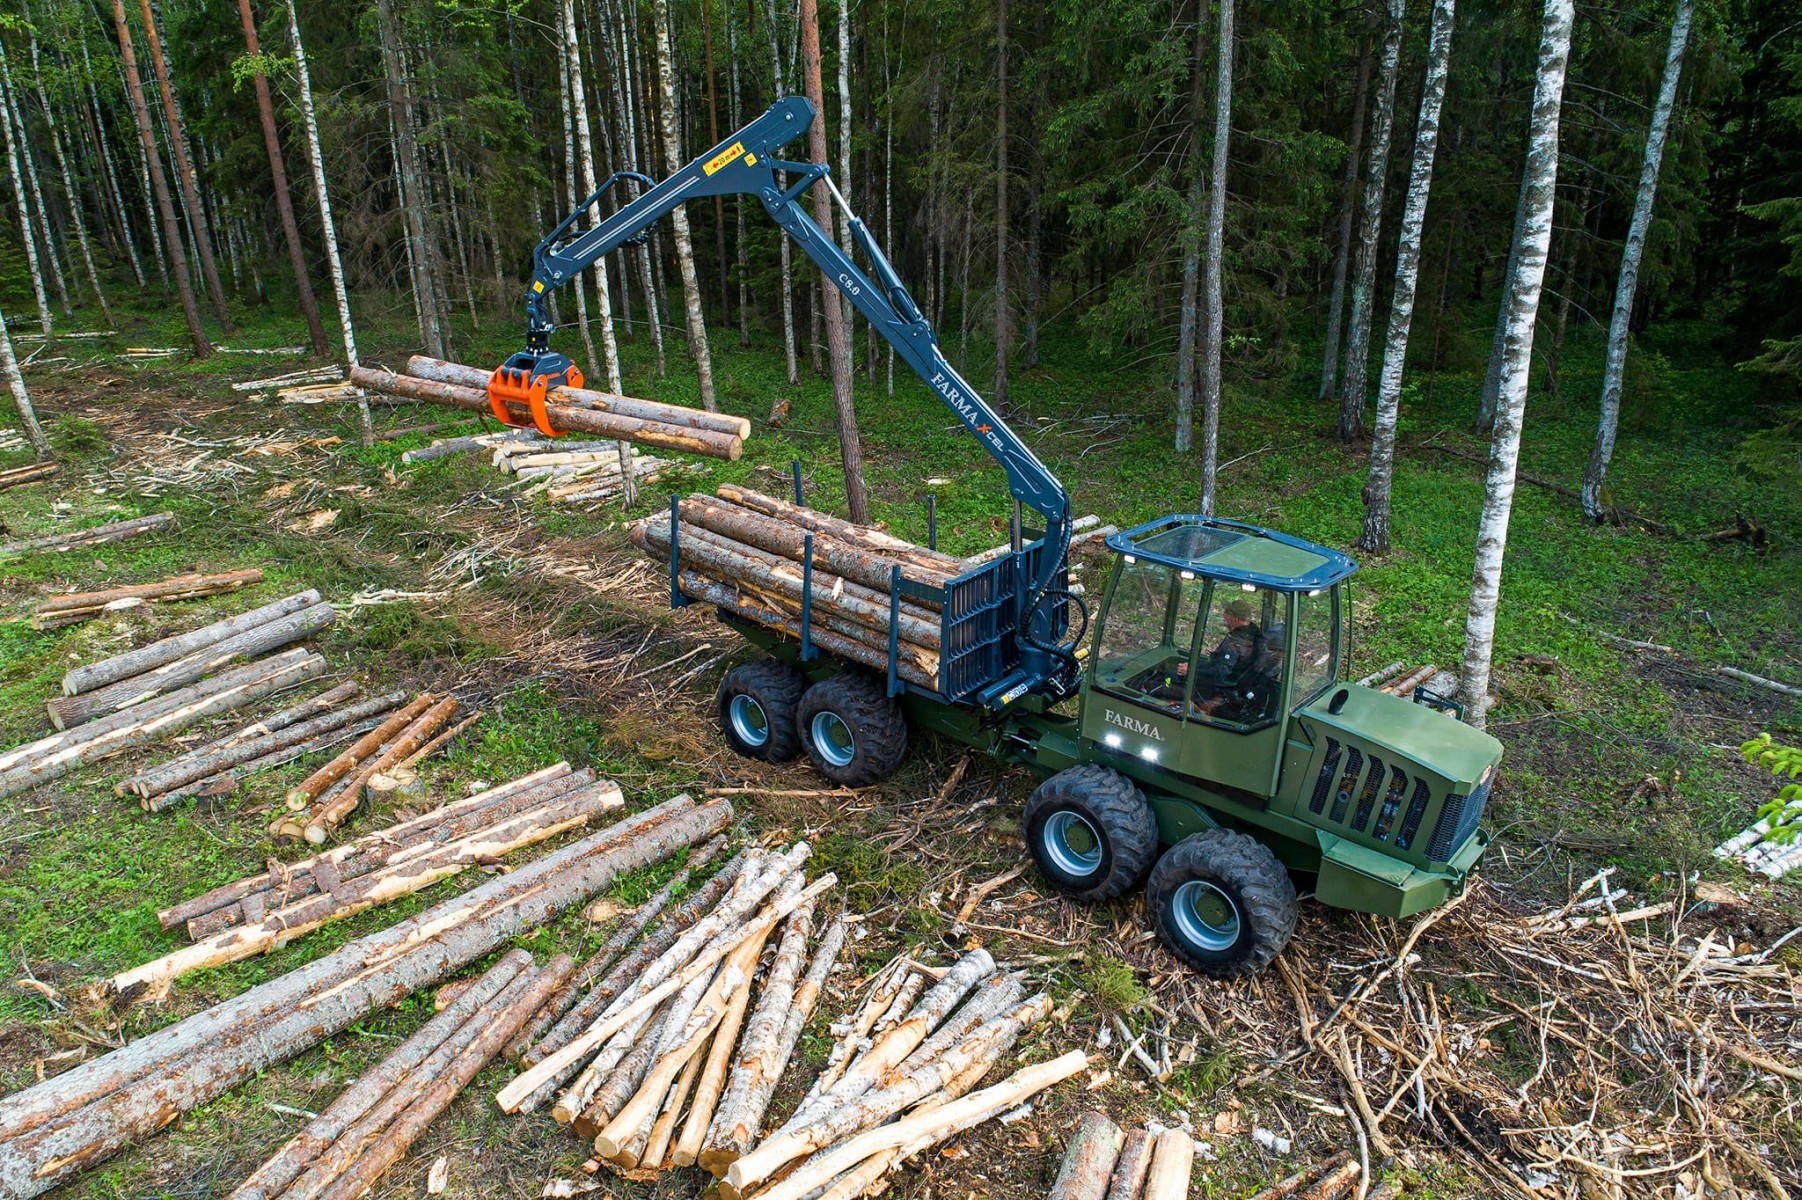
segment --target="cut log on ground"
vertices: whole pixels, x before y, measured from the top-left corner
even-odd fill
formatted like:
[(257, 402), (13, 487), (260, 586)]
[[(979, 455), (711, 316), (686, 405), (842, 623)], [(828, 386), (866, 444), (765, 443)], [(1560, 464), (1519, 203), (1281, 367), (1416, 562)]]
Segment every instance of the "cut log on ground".
[(1121, 1155), (1123, 1136), (1118, 1126), (1102, 1113), (1091, 1111), (1081, 1117), (1068, 1145), (1047, 1200), (1105, 1200), (1113, 1173)]
[(59, 465), (52, 462), (29, 465), (0, 471), (0, 490), (9, 490), (15, 487), (43, 480), (57, 473), (60, 469)]
[(40, 602), (31, 621), (35, 629), (48, 630), (80, 623), (108, 612), (122, 611), (147, 604), (171, 602), (203, 597), (240, 589), (261, 582), (264, 574), (260, 569), (251, 569), (215, 574), (188, 574), (155, 583), (132, 585), (92, 592), (60, 595)]
[(1105, 1200), (1139, 1200), (1151, 1165), (1154, 1142), (1148, 1130), (1136, 1127), (1126, 1133), (1105, 1191)]
[(256, 627), (291, 616), (319, 604), (322, 599), (316, 590), (309, 589), (178, 635), (168, 637), (139, 648), (70, 670), (63, 678), (62, 691), (65, 696), (79, 695), (140, 675), (187, 657), (195, 652), (226, 641)]
[(436, 701), (400, 730), (375, 754), (318, 801), (308, 812), (302, 828), (307, 841), (317, 845), (323, 844), (330, 836), (359, 806), (370, 780), (383, 771), (398, 765), (428, 742), (454, 715), (459, 702), (447, 697)]
[(43, 550), (57, 552), (65, 552), (75, 548), (107, 543), (170, 526), (175, 521), (172, 513), (165, 512), (143, 517), (123, 520), (72, 532), (16, 540), (0, 544), (0, 555)]
[(1189, 1194), (1195, 1143), (1188, 1133), (1179, 1129), (1163, 1129), (1155, 1136), (1150, 1168), (1142, 1195), (1144, 1200), (1186, 1200)]
[(371, 1011), (438, 982), (507, 940), (583, 903), (627, 872), (640, 869), (722, 830), (733, 814), (728, 802), (697, 804), (681, 797), (634, 816), (274, 979), (35, 1086), (0, 1099), (0, 1193), (29, 1200), (255, 1074), (335, 1034)]
[(430, 707), (438, 699), (430, 693), (423, 693), (390, 715), (376, 728), (314, 772), (285, 795), (285, 802), (290, 811), (299, 811), (308, 807), (332, 785), (349, 776), (362, 764), (378, 754), (384, 746)]

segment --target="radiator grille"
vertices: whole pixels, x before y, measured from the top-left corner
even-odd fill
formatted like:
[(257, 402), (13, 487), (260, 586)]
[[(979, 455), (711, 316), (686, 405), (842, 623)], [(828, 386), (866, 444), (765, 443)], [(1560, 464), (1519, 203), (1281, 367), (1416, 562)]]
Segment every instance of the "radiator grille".
[(1350, 827), (1355, 830), (1362, 830), (1366, 827), (1378, 793), (1382, 787), (1385, 776), (1385, 768), (1381, 759), (1372, 754), (1370, 761), (1370, 766)]
[(1428, 858), (1440, 862), (1448, 861), (1456, 851), (1476, 829), (1481, 819), (1492, 780), (1486, 780), (1469, 796), (1453, 794), (1447, 797), (1442, 807), (1428, 847)]
[(1336, 824), (1342, 823), (1363, 766), (1363, 753), (1355, 747), (1348, 747), (1346, 766), (1335, 793), (1333, 806), (1329, 820)]
[(1318, 815), (1324, 811), (1325, 802), (1337, 773), (1337, 765), (1341, 748), (1340, 742), (1328, 736), (1325, 757), (1311, 796), (1309, 807), (1311, 813)]

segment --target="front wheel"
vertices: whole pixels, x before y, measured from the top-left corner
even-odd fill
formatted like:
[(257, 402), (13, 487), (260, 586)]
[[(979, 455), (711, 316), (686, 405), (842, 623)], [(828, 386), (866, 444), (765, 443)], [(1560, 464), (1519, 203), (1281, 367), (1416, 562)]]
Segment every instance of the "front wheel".
[(1214, 978), (1229, 978), (1252, 974), (1269, 964), (1291, 940), (1297, 917), (1297, 896), (1288, 873), (1269, 848), (1248, 835), (1224, 829), (1212, 829), (1188, 836), (1169, 850), (1155, 865), (1147, 882), (1146, 898), (1157, 934), (1171, 952), (1196, 971)]
[(1098, 902), (1116, 898), (1135, 886), (1155, 857), (1159, 840), (1157, 822), (1142, 792), (1126, 776), (1100, 765), (1081, 765), (1058, 772), (1035, 789), (1024, 809), (1023, 822), (1028, 848), (1040, 870), (1058, 891), (1084, 902)]

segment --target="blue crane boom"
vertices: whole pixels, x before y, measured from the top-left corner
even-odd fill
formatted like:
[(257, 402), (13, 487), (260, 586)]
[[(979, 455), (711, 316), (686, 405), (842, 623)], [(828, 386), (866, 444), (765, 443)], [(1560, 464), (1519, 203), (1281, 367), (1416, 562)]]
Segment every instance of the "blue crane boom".
[[(1060, 482), (992, 407), (947, 361), (934, 331), (883, 252), (832, 183), (827, 164), (783, 160), (776, 151), (806, 131), (816, 115), (807, 98), (790, 96), (659, 183), (637, 172), (616, 172), (537, 246), (527, 298), (527, 348), (496, 371), (490, 394), (518, 400), (565, 382), (579, 384), (580, 374), (567, 357), (550, 351), (549, 294), (616, 248), (642, 241), (653, 224), (686, 200), (718, 195), (755, 195), (769, 214), (930, 387), (1004, 470), (1012, 497), (1044, 518), (1044, 551), (1027, 590), (1020, 627), (1028, 676), (1040, 682), (1067, 675), (1074, 662), (1067, 649), (1055, 644), (1048, 602), (1066, 594), (1056, 585), (1066, 561), (1070, 534), (1069, 496)], [(820, 227), (799, 201), (816, 181), (824, 181), (849, 222), (852, 240), (870, 265), (867, 273)], [(617, 184), (628, 179), (647, 189), (587, 230), (571, 234), (578, 220)]]

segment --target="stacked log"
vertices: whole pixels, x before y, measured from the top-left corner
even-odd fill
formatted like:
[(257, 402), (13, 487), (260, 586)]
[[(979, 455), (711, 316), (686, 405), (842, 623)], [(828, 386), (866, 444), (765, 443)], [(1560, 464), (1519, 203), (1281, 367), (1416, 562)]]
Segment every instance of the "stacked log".
[(1047, 1200), (1183, 1200), (1188, 1197), (1194, 1145), (1187, 1132), (1153, 1125), (1124, 1132), (1103, 1114), (1091, 1111), (1082, 1116), (1071, 1138)]
[(311, 1200), (315, 1197), (354, 1200), (365, 1193), (494, 1056), (503, 1043), (538, 1011), (575, 968), (568, 956), (558, 956), (538, 970), (527, 952), (515, 948), (461, 992), (457, 998), (373, 1069), (364, 1073), (231, 1194), (229, 1200)]
[(369, 1013), (446, 978), (508, 940), (590, 900), (627, 872), (639, 870), (721, 831), (733, 816), (726, 801), (699, 804), (681, 796), (624, 820), (234, 997), (0, 1101), (0, 1194), (29, 1200), (261, 1071), (326, 1039)]
[(691, 465), (633, 452), (629, 446), (619, 442), (531, 442), (511, 441), (495, 447), (491, 460), (497, 468), (527, 485), (521, 494), (530, 496), (542, 493), (553, 502), (588, 503), (603, 501), (621, 494), (624, 482), (621, 461), (622, 448), (636, 484), (644, 487), (676, 473), (692, 469)]
[[(800, 637), (809, 543), (812, 563), (809, 635), (824, 650), (879, 671), (887, 670), (890, 626), (896, 626), (896, 670), (905, 679), (922, 687), (937, 688), (940, 662), (940, 615), (935, 604), (904, 595), (896, 606), (891, 593), (897, 565), (907, 581), (942, 588), (965, 570), (958, 559), (730, 484), (713, 496), (693, 494), (677, 504), (678, 589), (685, 595), (796, 638)], [(627, 532), (634, 544), (666, 562), (670, 554), (671, 520), (665, 513), (636, 522)]]
[(122, 520), (71, 532), (16, 540), (0, 543), (0, 554), (13, 554), (39, 550), (63, 552), (76, 548), (108, 543), (163, 528), (174, 523), (174, 514), (167, 512), (141, 517)]
[(203, 678), (236, 660), (256, 658), (330, 627), (336, 621), (332, 605), (321, 600), (318, 592), (312, 589), (103, 660), (70, 670), (62, 681), (63, 696), (48, 701), (46, 707), (54, 728), (66, 729), (127, 708)]
[[(747, 420), (692, 409), (571, 388), (555, 388), (547, 395), (546, 413), (555, 431), (594, 434), (647, 446), (736, 461), (750, 428)], [(353, 384), (388, 395), (486, 413), (492, 411), (486, 388), (490, 372), (417, 356), (409, 361), (407, 375), (388, 370), (352, 367), (349, 375)], [(533, 420), (529, 408), (522, 403), (509, 405), (509, 413), (522, 424)]]
[[(830, 873), (809, 883), (801, 869), (810, 851), (802, 842), (779, 854), (746, 849), (674, 908), (666, 908), (667, 892), (647, 903), (657, 920), (641, 914), (627, 921), (586, 973), (597, 981), (520, 1056), (528, 1068), (495, 1097), (504, 1112), (528, 1112), (554, 1097), (553, 1118), (594, 1142), (596, 1155), (630, 1178), (641, 1179), (697, 1161), (713, 1129), (759, 1121), (844, 944), (846, 924), (841, 916), (814, 940), (815, 900), (837, 881)], [(758, 961), (772, 938), (777, 946), (759, 985)], [(636, 949), (621, 953), (640, 929), (647, 931)]]
[(285, 797), (286, 810), (269, 825), (270, 836), (280, 844), (304, 839), (315, 845), (324, 844), (366, 798), (379, 799), (392, 792), (415, 763), (467, 726), (474, 717), (453, 724), (460, 703), (453, 697), (424, 692), (396, 710), (289, 791)]
[(59, 472), (59, 465), (53, 462), (30, 464), (0, 471), (0, 490), (6, 490), (45, 479)]
[(380, 848), (339, 861), (321, 857), (308, 863), (304, 895), (292, 885), (292, 872), (279, 884), (245, 894), (230, 906), (240, 919), (194, 938), (193, 944), (111, 977), (111, 994), (161, 1000), (178, 977), (196, 969), (223, 965), (277, 949), (315, 929), (420, 890), (475, 866), (497, 864), (507, 854), (583, 827), (603, 814), (623, 807), (623, 795), (617, 783), (584, 770), (544, 786), (510, 787), (498, 801), (459, 804), (453, 814), (441, 809), (415, 823), (415, 834), (401, 847), (394, 830), (385, 831)]
[(153, 603), (163, 603), (202, 597), (239, 589), (263, 581), (263, 571), (250, 569), (215, 574), (186, 574), (155, 583), (125, 586), (93, 592), (64, 594), (41, 602), (32, 617), (32, 627), (39, 630), (51, 630), (83, 622), (106, 613), (122, 611)]
[(240, 666), (229, 668), (201, 681), (0, 754), (0, 799), (42, 783), (52, 781), (79, 767), (119, 751), (161, 740), (209, 717), (236, 710), (322, 675), (327, 668), (323, 657), (298, 647)]

